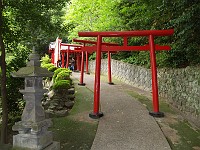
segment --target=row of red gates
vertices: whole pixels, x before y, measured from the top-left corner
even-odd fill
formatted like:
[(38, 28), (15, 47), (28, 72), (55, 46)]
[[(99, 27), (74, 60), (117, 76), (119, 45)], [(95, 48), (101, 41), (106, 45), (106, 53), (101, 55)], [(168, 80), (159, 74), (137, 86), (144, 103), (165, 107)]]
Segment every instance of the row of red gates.
[[(76, 58), (76, 70), (81, 71), (80, 81), (79, 85), (86, 85), (83, 81), (84, 75), (84, 53), (86, 56), (86, 73), (88, 73), (88, 53), (96, 52), (96, 64), (95, 71), (94, 94), (94, 103), (93, 112), (88, 115), (92, 118), (99, 118), (103, 116), (103, 113), (99, 111), (100, 101), (100, 83), (101, 61), (101, 53), (105, 51), (108, 55), (108, 76), (109, 84), (113, 84), (111, 76), (111, 53), (115, 53), (121, 51), (150, 51), (151, 68), (152, 76), (152, 91), (153, 111), (148, 113), (155, 117), (163, 117), (164, 113), (159, 111), (158, 87), (157, 79), (156, 56), (155, 51), (166, 50), (170, 50), (170, 46), (164, 45), (166, 46), (156, 45), (154, 42), (154, 38), (158, 36), (168, 36), (173, 35), (174, 31), (172, 28), (168, 30), (151, 30), (129, 31), (124, 31), (102, 32), (78, 32), (79, 37), (96, 37), (96, 41), (81, 40), (75, 39), (73, 41), (81, 44), (82, 45), (60, 43), (61, 41), (58, 37), (54, 47), (50, 47), (49, 51), (51, 54), (51, 59), (53, 64), (58, 65), (59, 61), (61, 63), (61, 67), (68, 67), (70, 55)], [(130, 46), (128, 42), (128, 37), (148, 37), (148, 44), (141, 46)], [(109, 43), (103, 42), (103, 37), (119, 37), (123, 38), (123, 46), (115, 43)]]

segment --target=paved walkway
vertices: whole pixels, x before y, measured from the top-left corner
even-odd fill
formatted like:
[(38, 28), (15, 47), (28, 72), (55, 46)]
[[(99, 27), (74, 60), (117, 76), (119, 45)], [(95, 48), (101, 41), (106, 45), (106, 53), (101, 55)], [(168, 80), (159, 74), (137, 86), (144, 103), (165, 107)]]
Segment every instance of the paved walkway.
[[(99, 119), (99, 123), (96, 135), (91, 150), (171, 150), (169, 145), (160, 128), (156, 122), (154, 118), (149, 115), (147, 109), (139, 102), (125, 92), (128, 88), (130, 91), (131, 87), (125, 84), (110, 85), (105, 82), (101, 81), (101, 91), (100, 95), (101, 110), (105, 115)], [(94, 76), (84, 74), (84, 83), (86, 83), (86, 87), (93, 90), (94, 86)], [(73, 73), (73, 77), (79, 79), (80, 73)], [(133, 91), (136, 88), (132, 87)]]

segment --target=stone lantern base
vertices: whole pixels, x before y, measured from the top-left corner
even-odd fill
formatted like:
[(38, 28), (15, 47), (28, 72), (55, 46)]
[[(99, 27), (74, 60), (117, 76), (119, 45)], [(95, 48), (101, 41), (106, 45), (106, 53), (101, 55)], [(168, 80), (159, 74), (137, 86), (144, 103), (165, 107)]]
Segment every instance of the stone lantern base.
[(16, 130), (20, 133), (18, 134), (13, 136), (13, 147), (16, 148), (23, 148), (26, 150), (60, 150), (60, 143), (58, 142), (54, 142), (53, 139), (53, 135), (51, 131), (47, 131), (47, 130), (51, 123), (51, 121), (52, 120), (48, 119), (43, 120), (43, 121), (35, 123), (29, 123), (22, 121), (18, 122), (13, 126), (13, 130)]
[(24, 134), (20, 134), (13, 136), (13, 147), (14, 147), (18, 148), (16, 147), (23, 148), (29, 150), (60, 150), (60, 143), (58, 142), (51, 142), (53, 137), (51, 132), (47, 132), (49, 133), (46, 133), (42, 135), (38, 135)]

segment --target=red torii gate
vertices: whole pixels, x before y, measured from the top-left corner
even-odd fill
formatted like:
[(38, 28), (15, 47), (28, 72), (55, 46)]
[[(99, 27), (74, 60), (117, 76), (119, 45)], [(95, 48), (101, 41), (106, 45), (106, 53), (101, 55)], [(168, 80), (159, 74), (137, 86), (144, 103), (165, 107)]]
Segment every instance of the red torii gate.
[[(62, 61), (61, 59), (62, 65), (61, 65), (63, 69), (65, 67), (64, 64), (64, 58), (65, 54), (67, 54), (66, 65), (66, 68), (68, 68), (69, 62), (69, 55), (72, 53), (77, 53), (75, 54), (80, 53), (82, 52), (75, 49), (78, 48), (82, 47), (82, 45), (71, 44), (65, 43), (61, 43), (61, 51)], [(78, 60), (79, 62), (80, 60), (81, 59)], [(78, 57), (76, 58), (78, 59)], [(77, 65), (78, 67), (78, 64)]]
[[(163, 117), (164, 113), (159, 111), (158, 89), (157, 77), (156, 58), (155, 51), (158, 50), (171, 50), (170, 46), (163, 46), (155, 45), (154, 42), (154, 37), (157, 36), (168, 36), (173, 35), (174, 31), (173, 29), (168, 29), (170, 30), (149, 30), (129, 31), (123, 31), (103, 32), (80, 32), (78, 33), (79, 37), (97, 37), (96, 55), (96, 68), (95, 73), (94, 94), (94, 107), (93, 112), (89, 114), (90, 117), (95, 119), (103, 116), (103, 112), (99, 112), (100, 88), (100, 78), (101, 58), (101, 52), (109, 49), (109, 51), (145, 51), (150, 50), (151, 67), (152, 75), (152, 88), (153, 108), (153, 112), (149, 112), (150, 115), (156, 117)], [(149, 45), (139, 46), (128, 46), (128, 37), (137, 37), (139, 36), (145, 36), (149, 37)], [(122, 46), (111, 46), (107, 47), (102, 45), (102, 38), (104, 37), (123, 37), (124, 41)], [(84, 50), (89, 51), (83, 47), (82, 50)]]
[[(80, 55), (81, 51), (80, 50), (76, 50), (74, 49), (79, 48), (83, 46), (83, 45), (72, 44), (66, 43), (59, 43), (59, 45), (58, 45), (60, 48), (60, 54), (58, 54), (62, 57), (60, 58), (59, 56), (58, 60), (61, 60), (61, 67), (63, 68), (67, 67), (65, 68), (68, 68), (69, 62), (69, 55), (71, 54), (75, 54), (76, 56), (77, 62), (76, 64), (78, 69), (80, 70)], [(56, 62), (55, 61), (54, 57), (55, 55), (55, 48), (50, 46), (49, 47), (49, 52), (51, 55), (51, 63), (53, 64), (57, 63), (56, 64), (58, 63)], [(67, 57), (66, 62), (66, 66), (64, 65), (65, 57), (65, 53)]]
[[(80, 83), (77, 85), (83, 85), (84, 87), (85, 83), (83, 83), (84, 69), (84, 52), (82, 49), (84, 47), (84, 50), (86, 49), (85, 54), (86, 52), (86, 73), (88, 73), (88, 52), (91, 53), (95, 51), (95, 48), (90, 46), (86, 46), (86, 44), (92, 44), (97, 45), (97, 42), (96, 41), (84, 40), (77, 39), (73, 39), (73, 43), (74, 42), (84, 43), (83, 44), (83, 47), (78, 48), (75, 49), (78, 50), (80, 49), (82, 52), (81, 70)], [(113, 83), (112, 84), (111, 73), (111, 52), (109, 51), (105, 51), (108, 52), (108, 80), (110, 81), (107, 83), (112, 85)], [(114, 43), (102, 42), (102, 45), (109, 46), (117, 46), (120, 44)]]

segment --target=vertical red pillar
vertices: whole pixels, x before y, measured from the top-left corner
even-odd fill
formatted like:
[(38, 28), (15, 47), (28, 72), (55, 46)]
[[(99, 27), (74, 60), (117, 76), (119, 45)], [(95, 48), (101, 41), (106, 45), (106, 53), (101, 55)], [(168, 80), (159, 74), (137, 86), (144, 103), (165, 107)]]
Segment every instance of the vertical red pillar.
[(77, 62), (76, 60), (77, 64), (77, 71), (80, 71), (80, 54), (78, 52), (76, 56), (77, 58)]
[(111, 54), (109, 50), (108, 52), (108, 82), (109, 80), (108, 84), (113, 85), (115, 83), (112, 82), (111, 71)]
[(66, 63), (66, 68), (70, 67), (69, 66), (69, 50), (67, 50), (67, 56), (66, 60), (67, 58)]
[(89, 73), (88, 64), (88, 52), (87, 51), (85, 52), (86, 56), (86, 74), (91, 74)]
[(77, 64), (78, 60), (77, 56), (78, 58), (78, 53), (75, 53), (76, 60), (75, 67), (76, 65), (75, 69), (76, 67), (76, 71), (78, 71), (78, 62)]
[(62, 52), (61, 53), (62, 57), (61, 55), (62, 59), (62, 61), (61, 59), (62, 63), (61, 67), (64, 68), (64, 57), (65, 55), (64, 54), (66, 53)]
[(153, 35), (149, 35), (149, 39), (150, 53), (151, 64), (152, 78), (152, 90), (153, 106), (153, 112), (148, 113), (152, 116), (157, 117), (163, 117), (165, 113), (159, 112), (159, 107), (158, 92), (157, 74), (156, 61), (155, 46), (154, 41), (154, 37)]
[(52, 51), (51, 54), (51, 63), (54, 64), (54, 51)]
[(81, 71), (81, 54), (79, 52), (79, 56), (78, 59), (79, 57), (78, 65), (79, 69), (77, 70)]
[(83, 83), (84, 73), (84, 51), (82, 51), (81, 64), (81, 70), (80, 83), (78, 83), (78, 85), (85, 86), (85, 83)]
[(89, 118), (90, 117), (94, 119), (97, 119), (103, 116), (103, 113), (101, 112), (99, 112), (100, 96), (100, 80), (101, 64), (101, 54), (102, 40), (102, 36), (98, 35), (97, 40), (97, 44), (96, 59), (95, 77), (94, 90), (94, 105), (93, 112), (89, 114)]

